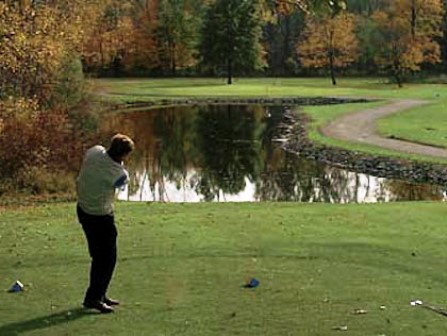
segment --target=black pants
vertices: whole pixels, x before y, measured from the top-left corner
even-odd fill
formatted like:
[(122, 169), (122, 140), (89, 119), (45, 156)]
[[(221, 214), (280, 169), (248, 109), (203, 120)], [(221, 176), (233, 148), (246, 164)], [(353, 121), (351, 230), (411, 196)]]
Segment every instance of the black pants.
[(79, 221), (81, 224), (87, 240), (89, 252), (92, 259), (90, 271), (90, 282), (85, 297), (84, 302), (89, 301), (103, 300), (106, 294), (115, 267), (117, 256), (117, 249), (116, 245), (117, 231), (114, 221), (114, 216), (110, 215), (100, 216), (90, 215), (86, 213), (77, 205), (77, 213)]

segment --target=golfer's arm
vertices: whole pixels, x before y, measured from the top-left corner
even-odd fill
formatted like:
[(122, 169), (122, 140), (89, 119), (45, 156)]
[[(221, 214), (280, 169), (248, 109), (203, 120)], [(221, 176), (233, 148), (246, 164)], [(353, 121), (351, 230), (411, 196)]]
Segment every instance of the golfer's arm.
[(115, 188), (120, 189), (118, 188), (123, 188), (128, 182), (128, 178), (126, 174), (124, 174), (121, 176), (115, 181), (114, 186)]

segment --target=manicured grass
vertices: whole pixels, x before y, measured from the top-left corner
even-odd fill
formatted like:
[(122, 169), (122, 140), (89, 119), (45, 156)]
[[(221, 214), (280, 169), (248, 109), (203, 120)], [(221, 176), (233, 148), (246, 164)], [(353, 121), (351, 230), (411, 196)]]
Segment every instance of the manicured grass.
[(322, 78), (250, 78), (236, 79), (234, 85), (226, 85), (223, 79), (204, 78), (146, 79), (125, 79), (98, 79), (93, 81), (94, 86), (99, 93), (107, 93), (107, 98), (119, 102), (136, 101), (134, 100), (149, 101), (168, 98), (203, 97), (242, 97), (246, 96), (261, 97), (308, 96), (359, 96), (375, 98), (396, 98), (403, 97), (410, 98), (441, 99), (447, 95), (447, 90), (441, 84), (408, 84), (402, 89), (398, 89), (396, 85), (386, 83), (382, 78), (350, 78), (340, 79), (337, 86), (333, 86), (328, 79)]
[(365, 97), (382, 99), (380, 102), (337, 106), (305, 106), (304, 111), (312, 116), (314, 122), (310, 127), (310, 136), (316, 142), (348, 149), (370, 153), (376, 155), (396, 156), (425, 161), (445, 163), (445, 160), (421, 156), (404, 154), (364, 144), (354, 144), (323, 137), (318, 131), (319, 127), (344, 113), (354, 112), (376, 105), (386, 104), (388, 99), (420, 99), (431, 100), (431, 104), (403, 112), (380, 120), (378, 124), (378, 131), (385, 136), (392, 136), (418, 142), (447, 147), (447, 108), (447, 87), (441, 84), (407, 84), (401, 90), (392, 84), (387, 84), (382, 78), (339, 78), (339, 84), (335, 87), (331, 85), (329, 80), (325, 78), (264, 78), (236, 79), (235, 84), (230, 86), (226, 85), (224, 79), (186, 79), (107, 79), (95, 80), (94, 84), (98, 92), (107, 93), (102, 99), (117, 102), (146, 101), (191, 97), (278, 97), (313, 96)]
[[(0, 335), (270, 335), (382, 335), (444, 335), (446, 317), (408, 305), (411, 299), (420, 299), (446, 305), (445, 294), (445, 203), (420, 202), (387, 204), (344, 205), (280, 203), (244, 204), (203, 204), (119, 203), (116, 210), (119, 227), (119, 264), (109, 293), (123, 301), (116, 314), (106, 316), (87, 314), (79, 308), (88, 276), (88, 257), (83, 235), (74, 215), (74, 203), (16, 209), (1, 209), (0, 236), (0, 289)], [(28, 287), (26, 292), (13, 294), (5, 291), (18, 278)], [(251, 277), (259, 279), (261, 285), (253, 290), (240, 287)], [(333, 329), (347, 325), (346, 333)], [(367, 314), (355, 314), (356, 309), (365, 309)]]
[(416, 108), (393, 115), (378, 121), (378, 130), (385, 136), (397, 136), (397, 137), (426, 144), (434, 145), (447, 148), (447, 99), (440, 102), (435, 102), (432, 106)]

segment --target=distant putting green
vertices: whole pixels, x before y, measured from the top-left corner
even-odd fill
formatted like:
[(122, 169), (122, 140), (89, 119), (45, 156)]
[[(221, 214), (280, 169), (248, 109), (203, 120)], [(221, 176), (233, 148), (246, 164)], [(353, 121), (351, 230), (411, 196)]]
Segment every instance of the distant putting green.
[(378, 102), (363, 104), (353, 104), (349, 106), (308, 106), (303, 109), (315, 121), (310, 127), (310, 137), (315, 142), (378, 155), (395, 156), (425, 161), (445, 163), (445, 160), (428, 157), (405, 154), (368, 145), (356, 144), (325, 138), (318, 132), (318, 127), (345, 113), (355, 112), (371, 107), (386, 104), (389, 99), (424, 99), (432, 103), (382, 119), (378, 123), (378, 131), (385, 136), (392, 136), (398, 138), (447, 148), (447, 86), (440, 84), (408, 84), (400, 89), (380, 78), (340, 78), (337, 87), (332, 86), (329, 80), (324, 78), (264, 78), (236, 79), (235, 84), (230, 86), (222, 79), (102, 79), (93, 81), (94, 88), (104, 100), (117, 103), (133, 102), (137, 101), (156, 102), (165, 99), (219, 97), (243, 98), (254, 97), (294, 97), (298, 96), (315, 97), (321, 96), (340, 97), (360, 97), (382, 99)]
[[(0, 214), (0, 335), (114, 335), (270, 335), (304, 335), (309, 336), (346, 334), (359, 336), (372, 335), (392, 335), (407, 336), (442, 335), (445, 331), (445, 317), (410, 305), (410, 300), (419, 299), (441, 305), (445, 304), (445, 262), (447, 255), (445, 247), (445, 204), (427, 202), (362, 205), (297, 204), (293, 203), (232, 204), (201, 204), (119, 203), (117, 209), (119, 232), (119, 263), (109, 293), (123, 302), (115, 314), (105, 316), (85, 312), (80, 306), (88, 278), (89, 261), (82, 231), (74, 218), (74, 203), (18, 209), (3, 209)], [(26, 285), (26, 292), (13, 294), (5, 292), (17, 278)], [(252, 277), (261, 281), (256, 289), (241, 288)]]

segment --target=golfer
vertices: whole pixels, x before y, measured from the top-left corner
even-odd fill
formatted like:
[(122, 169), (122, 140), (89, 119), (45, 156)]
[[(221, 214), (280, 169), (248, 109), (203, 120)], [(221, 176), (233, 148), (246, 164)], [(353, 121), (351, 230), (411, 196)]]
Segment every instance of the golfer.
[(128, 182), (128, 174), (123, 166), (123, 162), (134, 148), (134, 143), (127, 135), (117, 134), (111, 138), (111, 144), (108, 150), (98, 145), (87, 150), (77, 179), (77, 215), (86, 237), (91, 258), (90, 281), (83, 303), (84, 307), (98, 310), (102, 313), (110, 313), (114, 311), (112, 306), (120, 304), (117, 300), (109, 298), (106, 294), (116, 264), (117, 252), (116, 242), (117, 236), (117, 231), (114, 221), (113, 205), (116, 189), (121, 188)]

